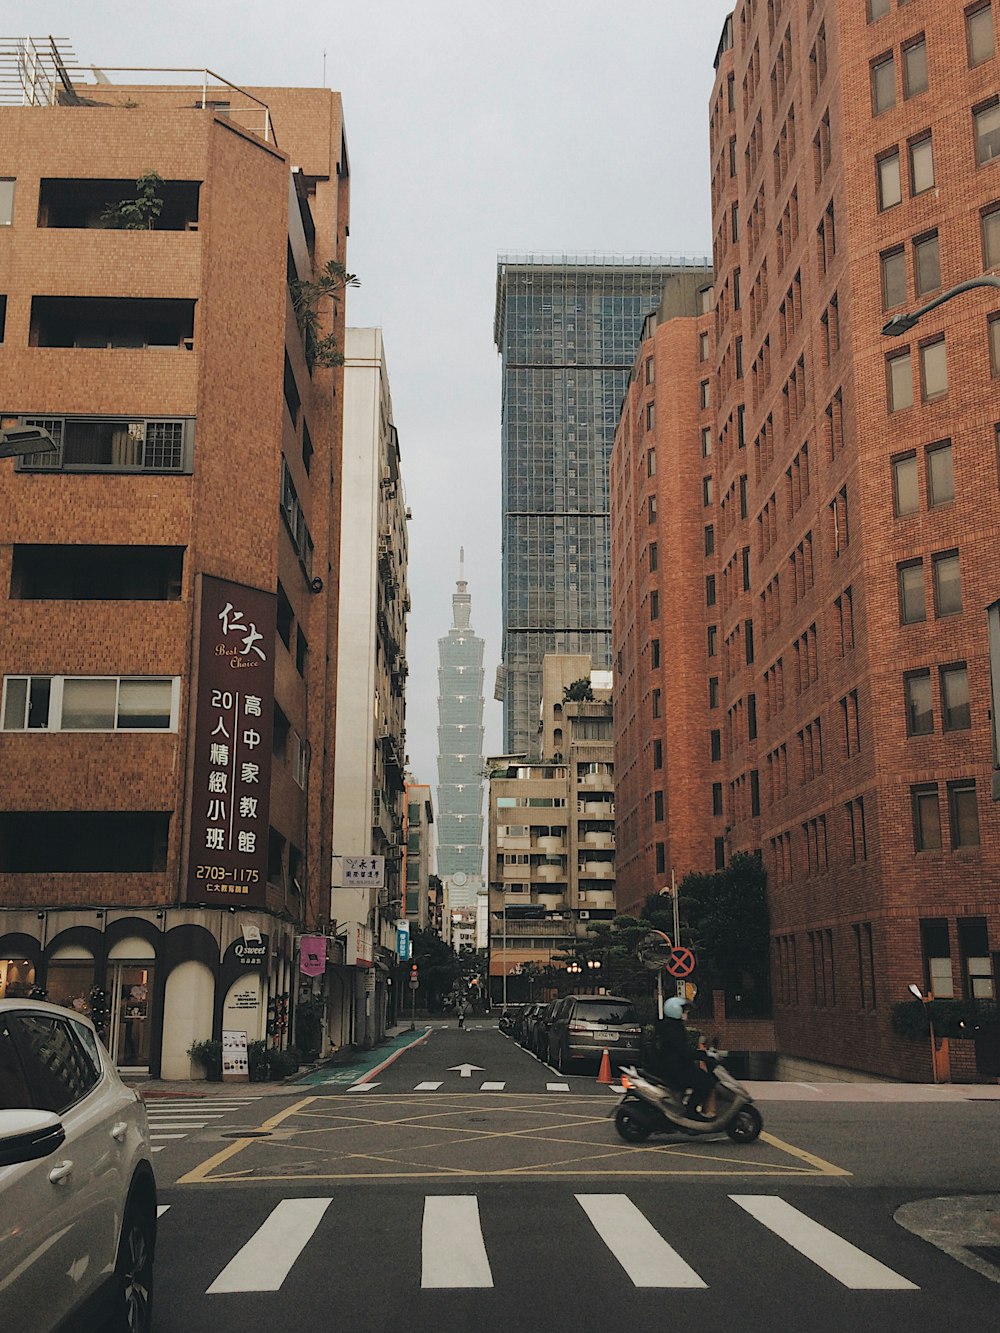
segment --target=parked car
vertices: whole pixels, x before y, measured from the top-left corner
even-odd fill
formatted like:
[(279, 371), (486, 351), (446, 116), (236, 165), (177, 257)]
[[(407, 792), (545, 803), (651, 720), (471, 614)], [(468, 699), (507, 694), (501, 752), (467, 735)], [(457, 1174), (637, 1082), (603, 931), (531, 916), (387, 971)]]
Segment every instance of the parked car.
[(606, 1047), (613, 1064), (635, 1063), (640, 1059), (641, 1025), (639, 1015), (630, 1001), (620, 997), (602, 995), (598, 996), (574, 996), (560, 1002), (557, 1012), (552, 1015), (548, 1031), (548, 1059), (563, 1073), (574, 1060), (600, 1059)]
[(541, 1006), (533, 1026), (531, 1050), (541, 1061), (547, 1061), (549, 1057), (549, 1036), (551, 1021), (561, 1001), (555, 1000)]
[(91, 1332), (108, 1324), (115, 1333), (146, 1333), (150, 1329), (157, 1208), (146, 1112), (138, 1093), (123, 1084), (88, 1018), (55, 1005), (26, 999), (0, 999), (0, 1289), (5, 1326), (31, 1330), (70, 1329)]
[(530, 1049), (531, 1034), (534, 1021), (543, 1006), (536, 1003), (525, 1005), (519, 1014), (515, 1022), (514, 1035), (516, 1041), (523, 1047)]

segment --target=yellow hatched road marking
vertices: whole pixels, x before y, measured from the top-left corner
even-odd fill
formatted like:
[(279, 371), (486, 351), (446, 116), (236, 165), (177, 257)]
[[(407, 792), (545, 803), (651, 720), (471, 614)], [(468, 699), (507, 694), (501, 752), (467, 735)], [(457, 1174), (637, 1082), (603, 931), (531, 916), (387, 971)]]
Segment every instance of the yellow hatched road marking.
[[(221, 1165), (249, 1145), (255, 1142), (255, 1138), (240, 1138), (219, 1152), (198, 1165), (190, 1172), (178, 1179), (177, 1184), (205, 1183), (208, 1172)], [(316, 1098), (310, 1096), (301, 1100), (261, 1124), (260, 1129), (264, 1131), (272, 1130), (285, 1119), (299, 1111)]]

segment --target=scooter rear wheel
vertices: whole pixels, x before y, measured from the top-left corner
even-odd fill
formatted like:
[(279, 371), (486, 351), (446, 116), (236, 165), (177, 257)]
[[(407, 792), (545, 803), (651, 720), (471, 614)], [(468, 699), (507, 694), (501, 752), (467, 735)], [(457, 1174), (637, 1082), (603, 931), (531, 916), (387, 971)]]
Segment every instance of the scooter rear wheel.
[(635, 1113), (633, 1109), (626, 1104), (622, 1104), (618, 1109), (615, 1116), (615, 1127), (621, 1138), (627, 1142), (635, 1144), (646, 1141), (650, 1136), (651, 1130)]
[(739, 1143), (750, 1143), (755, 1141), (760, 1134), (763, 1126), (762, 1118), (756, 1107), (750, 1103), (740, 1109), (726, 1127), (726, 1132), (732, 1141)]

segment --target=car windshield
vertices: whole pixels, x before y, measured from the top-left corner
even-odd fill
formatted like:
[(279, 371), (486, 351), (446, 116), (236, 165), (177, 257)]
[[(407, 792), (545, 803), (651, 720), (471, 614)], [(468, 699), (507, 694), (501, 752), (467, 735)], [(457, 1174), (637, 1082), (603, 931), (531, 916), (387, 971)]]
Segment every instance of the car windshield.
[(638, 1015), (633, 1006), (626, 1001), (584, 1001), (577, 1004), (573, 1017), (579, 1020), (607, 1026), (634, 1025), (638, 1023)]

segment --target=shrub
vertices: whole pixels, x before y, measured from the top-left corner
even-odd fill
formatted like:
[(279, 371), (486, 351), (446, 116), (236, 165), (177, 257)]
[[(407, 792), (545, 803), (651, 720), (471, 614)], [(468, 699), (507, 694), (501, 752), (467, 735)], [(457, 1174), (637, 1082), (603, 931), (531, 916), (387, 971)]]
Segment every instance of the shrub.
[(189, 1056), (204, 1069), (208, 1081), (222, 1081), (222, 1046), (221, 1041), (203, 1040), (194, 1042), (188, 1049)]
[(937, 1037), (958, 1038), (973, 1038), (980, 1025), (986, 1022), (995, 1022), (997, 1017), (996, 1001), (972, 1000), (936, 999), (927, 1002), (915, 999), (894, 1004), (891, 1013), (892, 1030), (897, 1034), (912, 1039), (926, 1039), (929, 1035), (931, 1020)]

